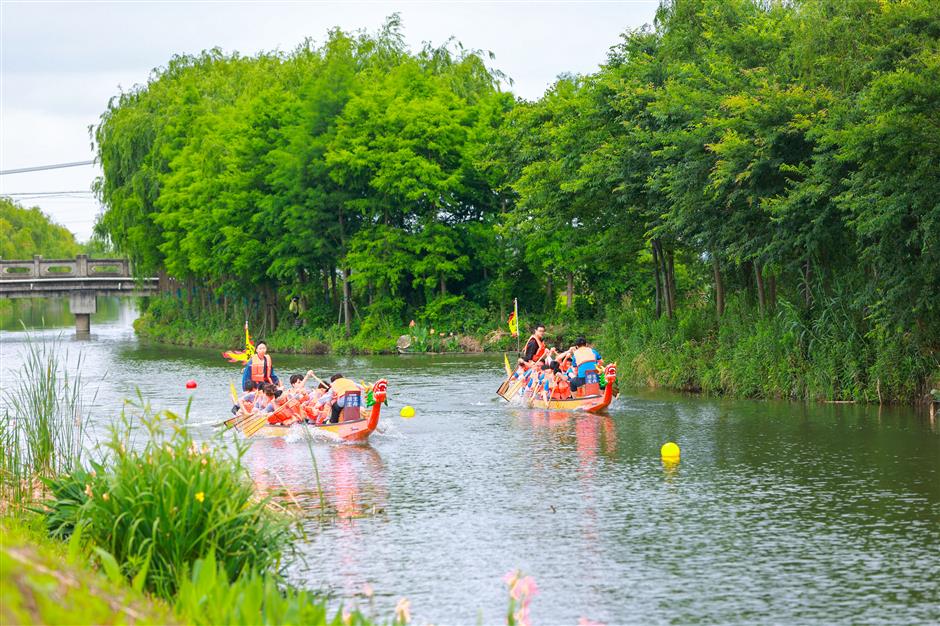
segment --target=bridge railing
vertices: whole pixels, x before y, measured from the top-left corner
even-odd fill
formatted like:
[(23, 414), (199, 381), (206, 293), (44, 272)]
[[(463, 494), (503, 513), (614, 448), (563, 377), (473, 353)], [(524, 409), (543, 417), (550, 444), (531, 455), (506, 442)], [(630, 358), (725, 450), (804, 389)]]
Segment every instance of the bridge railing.
[(32, 260), (6, 260), (0, 259), (0, 280), (23, 280), (49, 278), (132, 278), (130, 261), (126, 259), (101, 259), (91, 258), (82, 254), (73, 259), (45, 259), (37, 254)]

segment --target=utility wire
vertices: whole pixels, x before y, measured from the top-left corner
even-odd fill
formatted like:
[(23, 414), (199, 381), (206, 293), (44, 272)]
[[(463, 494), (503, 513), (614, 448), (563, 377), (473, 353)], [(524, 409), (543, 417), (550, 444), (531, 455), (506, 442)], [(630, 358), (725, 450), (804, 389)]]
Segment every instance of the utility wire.
[(48, 170), (82, 166), (95, 164), (95, 160), (91, 160), (87, 161), (73, 162), (67, 163), (55, 164), (4, 170), (0, 170), (0, 175), (23, 173)]
[(65, 194), (91, 194), (95, 192), (89, 190), (65, 190), (61, 191), (35, 192), (23, 192), (7, 193), (2, 195), (10, 197), (31, 196), (29, 197), (37, 196), (35, 197), (44, 196), (51, 196)]

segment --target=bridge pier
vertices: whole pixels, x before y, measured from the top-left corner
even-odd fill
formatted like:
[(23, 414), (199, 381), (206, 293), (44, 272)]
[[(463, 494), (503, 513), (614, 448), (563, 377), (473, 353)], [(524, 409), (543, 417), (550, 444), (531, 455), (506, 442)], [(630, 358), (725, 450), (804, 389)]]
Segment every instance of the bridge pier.
[(81, 292), (69, 295), (69, 306), (71, 313), (75, 316), (76, 334), (80, 336), (86, 336), (90, 334), (90, 315), (97, 312), (97, 298), (94, 293)]

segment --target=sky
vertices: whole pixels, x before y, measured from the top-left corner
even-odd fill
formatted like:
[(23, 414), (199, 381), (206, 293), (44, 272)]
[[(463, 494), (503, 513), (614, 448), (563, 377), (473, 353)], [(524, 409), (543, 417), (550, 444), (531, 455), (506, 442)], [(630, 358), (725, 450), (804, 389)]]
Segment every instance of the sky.
[[(610, 47), (618, 43), (623, 32), (652, 22), (659, 0), (575, 1), (488, 1), (334, 2), (132, 1), (62, 2), (0, 0), (0, 170), (6, 170), (94, 160), (94, 152), (89, 133), (112, 96), (146, 81), (153, 68), (165, 65), (173, 55), (195, 53), (215, 47), (248, 55), (262, 51), (291, 50), (308, 37), (323, 43), (328, 30), (336, 26), (348, 31), (378, 29), (388, 15), (399, 12), (407, 42), (415, 50), (427, 41), (438, 45), (453, 36), (467, 47), (495, 53), (493, 65), (513, 79), (512, 92), (531, 101), (540, 97), (560, 73), (591, 73), (604, 61)], [(37, 206), (84, 241), (90, 237), (94, 221), (101, 208), (89, 189), (101, 168), (91, 165), (26, 173), (0, 175), (0, 195), (9, 195), (27, 206)]]

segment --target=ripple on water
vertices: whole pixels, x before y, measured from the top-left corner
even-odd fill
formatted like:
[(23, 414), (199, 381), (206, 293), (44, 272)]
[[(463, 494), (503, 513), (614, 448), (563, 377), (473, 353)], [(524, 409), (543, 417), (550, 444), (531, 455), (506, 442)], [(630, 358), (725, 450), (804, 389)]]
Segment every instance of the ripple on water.
[[(532, 605), (534, 624), (575, 624), (581, 616), (612, 624), (637, 623), (940, 623), (940, 432), (908, 410), (719, 400), (653, 393), (623, 394), (606, 417), (529, 411), (490, 400), (502, 370), (502, 357), (307, 357), (278, 355), (274, 349), (278, 371), (354, 371), (357, 378), (389, 377), (390, 405), (368, 445), (345, 445), (317, 439), (311, 447), (301, 437), (254, 439), (244, 460), (258, 489), (303, 510), (306, 538), (296, 546), (302, 557), (287, 568), (294, 583), (332, 591), (349, 602), (360, 601), (364, 583), (374, 586), (379, 614), (388, 615), (399, 597), (409, 597), (417, 623), (504, 623), (507, 596), (500, 576), (516, 567), (535, 577), (541, 590)], [(88, 371), (109, 374), (97, 384), (93, 431), (100, 434), (138, 386), (155, 407), (183, 411), (190, 396), (196, 433), (207, 438), (230, 410), (229, 386), (239, 375), (217, 352), (139, 346), (127, 326), (99, 324), (94, 341), (85, 344)], [(3, 375), (11, 374), (21, 342), (18, 334), (4, 332)], [(667, 439), (680, 443), (683, 459), (672, 467), (659, 460), (658, 449)], [(403, 420), (396, 413), (405, 403), (416, 407), (415, 419)], [(200, 383), (190, 395), (182, 386), (189, 377)]]

